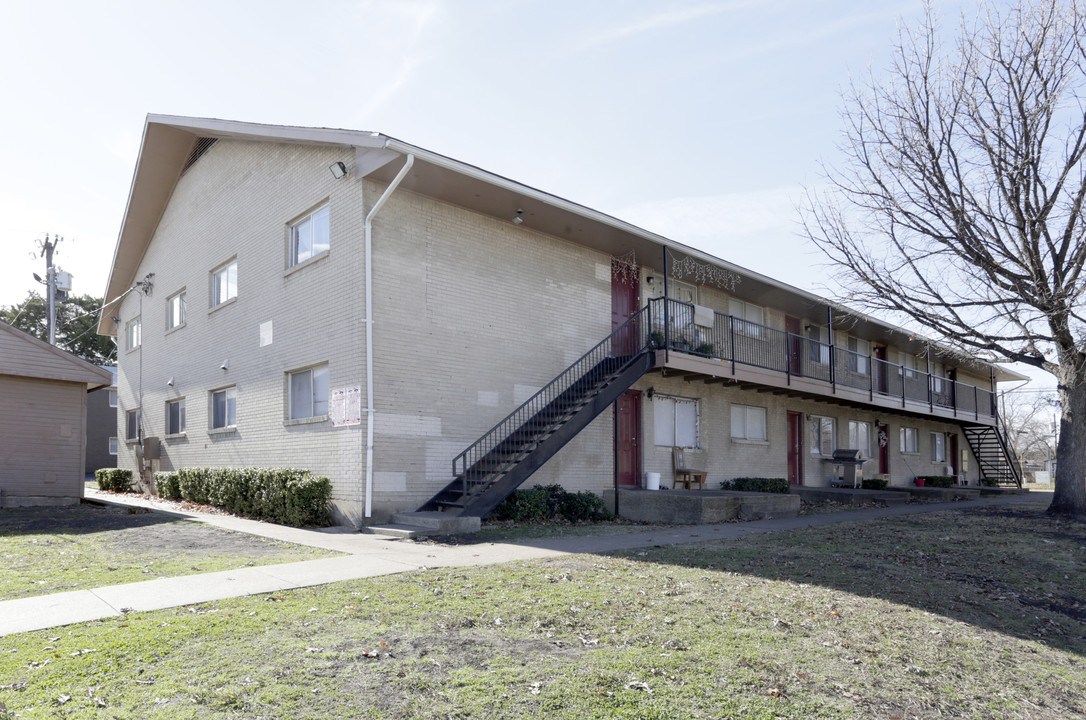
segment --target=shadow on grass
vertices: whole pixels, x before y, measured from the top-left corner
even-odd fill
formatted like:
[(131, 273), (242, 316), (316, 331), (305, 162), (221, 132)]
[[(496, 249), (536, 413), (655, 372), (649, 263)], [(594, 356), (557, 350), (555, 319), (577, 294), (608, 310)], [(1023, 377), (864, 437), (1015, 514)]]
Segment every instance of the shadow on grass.
[(889, 601), (1086, 656), (1086, 523), (1052, 519), (1038, 506), (1005, 506), (961, 509), (829, 525), (695, 544), (661, 546), (603, 554), (810, 585)]
[(181, 518), (135, 508), (125, 508), (107, 507), (90, 503), (84, 503), (77, 506), (7, 508), (0, 510), (0, 537), (12, 537), (26, 535), (83, 535), (101, 532), (125, 530), (181, 522), (185, 521)]

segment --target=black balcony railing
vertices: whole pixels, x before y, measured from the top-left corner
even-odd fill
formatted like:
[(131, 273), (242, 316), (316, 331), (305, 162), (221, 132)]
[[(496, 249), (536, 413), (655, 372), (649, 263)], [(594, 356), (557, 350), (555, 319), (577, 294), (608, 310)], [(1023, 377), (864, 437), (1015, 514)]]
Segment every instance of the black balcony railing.
[(704, 317), (692, 304), (658, 298), (649, 301), (652, 335), (658, 347), (722, 361), (730, 364), (756, 367), (823, 382), (833, 387), (840, 386), (866, 391), (871, 395), (900, 399), (903, 405), (908, 401), (954, 410), (955, 415), (965, 418), (994, 417), (994, 394), (989, 390), (923, 372), (871, 356), (714, 311), (711, 317)]

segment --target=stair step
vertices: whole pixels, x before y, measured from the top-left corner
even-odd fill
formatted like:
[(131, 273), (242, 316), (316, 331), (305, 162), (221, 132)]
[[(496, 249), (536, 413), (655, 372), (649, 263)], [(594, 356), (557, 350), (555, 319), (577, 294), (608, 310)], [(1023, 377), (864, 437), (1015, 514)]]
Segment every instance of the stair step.
[(424, 526), (393, 523), (369, 526), (364, 529), (366, 533), (391, 537), (402, 539), (413, 539), (422, 536), (433, 534), (432, 529)]
[(391, 521), (395, 524), (410, 525), (425, 528), (430, 535), (441, 535), (477, 532), (481, 526), (480, 517), (454, 515), (450, 513), (434, 512), (404, 512), (394, 514)]

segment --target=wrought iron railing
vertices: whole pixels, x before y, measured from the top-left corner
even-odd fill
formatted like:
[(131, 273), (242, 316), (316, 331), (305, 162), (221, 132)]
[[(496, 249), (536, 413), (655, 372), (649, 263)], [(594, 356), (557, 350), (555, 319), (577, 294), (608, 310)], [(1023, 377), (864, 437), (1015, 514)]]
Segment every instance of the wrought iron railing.
[(649, 308), (642, 308), (605, 339), (591, 349), (452, 460), (453, 476), (461, 478), (463, 496), (469, 496), (469, 470), (474, 467), (497, 450), (506, 449), (513, 451), (532, 441), (539, 433), (539, 427), (529, 425), (533, 420), (545, 422), (559, 417), (589, 389), (608, 377), (625, 370), (640, 354), (657, 345), (653, 340), (647, 320)]
[(706, 318), (692, 304), (658, 298), (649, 301), (652, 336), (658, 339), (660, 347), (740, 365), (752, 366), (845, 387), (867, 391), (871, 394), (951, 409), (963, 416), (994, 418), (994, 394), (988, 390), (886, 361), (879, 358), (717, 312)]

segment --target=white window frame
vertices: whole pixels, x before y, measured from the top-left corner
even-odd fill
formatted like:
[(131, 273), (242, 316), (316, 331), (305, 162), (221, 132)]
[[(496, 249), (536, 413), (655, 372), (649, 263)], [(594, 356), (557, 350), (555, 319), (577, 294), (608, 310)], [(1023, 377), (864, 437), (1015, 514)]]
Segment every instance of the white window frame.
[(138, 316), (129, 320), (126, 324), (125, 328), (126, 346), (126, 350), (131, 351), (141, 347), (142, 341), (142, 326), (141, 317)]
[(119, 453), (119, 437), (113, 436), (108, 438), (108, 454), (116, 457)]
[(919, 454), (919, 430), (915, 427), (901, 427), (899, 433), (899, 449), (902, 454), (910, 454), (914, 455)]
[[(328, 252), (330, 247), (330, 205), (326, 203), (290, 224), (289, 238), (288, 267), (293, 267), (320, 256)], [(324, 233), (322, 240), (318, 245), (317, 231), (323, 229)], [(306, 233), (308, 238), (307, 247), (303, 248), (303, 237)]]
[(872, 457), (871, 450), (872, 430), (872, 426), (870, 422), (862, 421), (849, 421), (849, 449), (860, 450), (860, 458), (867, 459)]
[[(767, 408), (732, 403), (730, 413), (730, 436), (732, 440), (755, 442), (768, 442), (767, 415)], [(750, 433), (753, 426), (754, 434)]]
[(945, 434), (940, 432), (930, 432), (931, 463), (946, 463), (946, 441)]
[(740, 322), (736, 323), (735, 328), (737, 333), (760, 339), (764, 337), (765, 315), (765, 307), (735, 298), (730, 298), (728, 306), (729, 310), (729, 315)]
[(698, 449), (700, 445), (700, 402), (696, 399), (686, 398), (656, 394), (653, 398), (654, 430), (654, 445), (658, 447), (681, 447), (687, 449)]
[(812, 415), (810, 419), (810, 454), (817, 456), (830, 457), (836, 448), (836, 419), (832, 417)]
[(108, 391), (108, 403), (110, 407), (114, 408), (118, 407), (118, 391), (114, 388), (110, 388)]
[(849, 371), (864, 375), (870, 374), (871, 341), (865, 339), (850, 335), (847, 340), (848, 360), (848, 367)]
[[(173, 436), (182, 435), (186, 433), (186, 426), (187, 422), (186, 413), (185, 398), (179, 398), (166, 401), (165, 416), (166, 436)], [(175, 406), (178, 410), (177, 415), (177, 426), (173, 427), (173, 419), (170, 413)]]
[(301, 420), (327, 418), (329, 411), (330, 386), (329, 381), (329, 367), (326, 363), (287, 373), (288, 420)]
[[(235, 385), (217, 389), (210, 392), (210, 406), (209, 421), (211, 430), (228, 430), (236, 427), (236, 420), (237, 390)], [(223, 404), (223, 415), (222, 424), (218, 424), (217, 405), (221, 396)]]
[(811, 324), (808, 324), (805, 329), (805, 335), (808, 341), (808, 356), (811, 362), (828, 365), (830, 361), (830, 352), (829, 331), (828, 327)]
[(182, 327), (186, 324), (187, 317), (186, 290), (183, 289), (167, 298), (166, 317), (166, 330), (168, 331)]
[(902, 351), (898, 351), (899, 364), (901, 368), (900, 372), (906, 377), (911, 378), (918, 372), (916, 355)]
[(126, 442), (135, 442), (139, 440), (141, 417), (141, 408), (136, 408), (131, 410), (126, 411), (125, 418), (125, 438)]
[[(210, 274), (211, 291), (210, 296), (212, 309), (219, 307), (236, 299), (238, 294), (237, 281), (237, 258), (232, 259), (213, 269)], [(231, 286), (231, 275), (233, 282)], [(225, 291), (226, 296), (222, 297)]]

